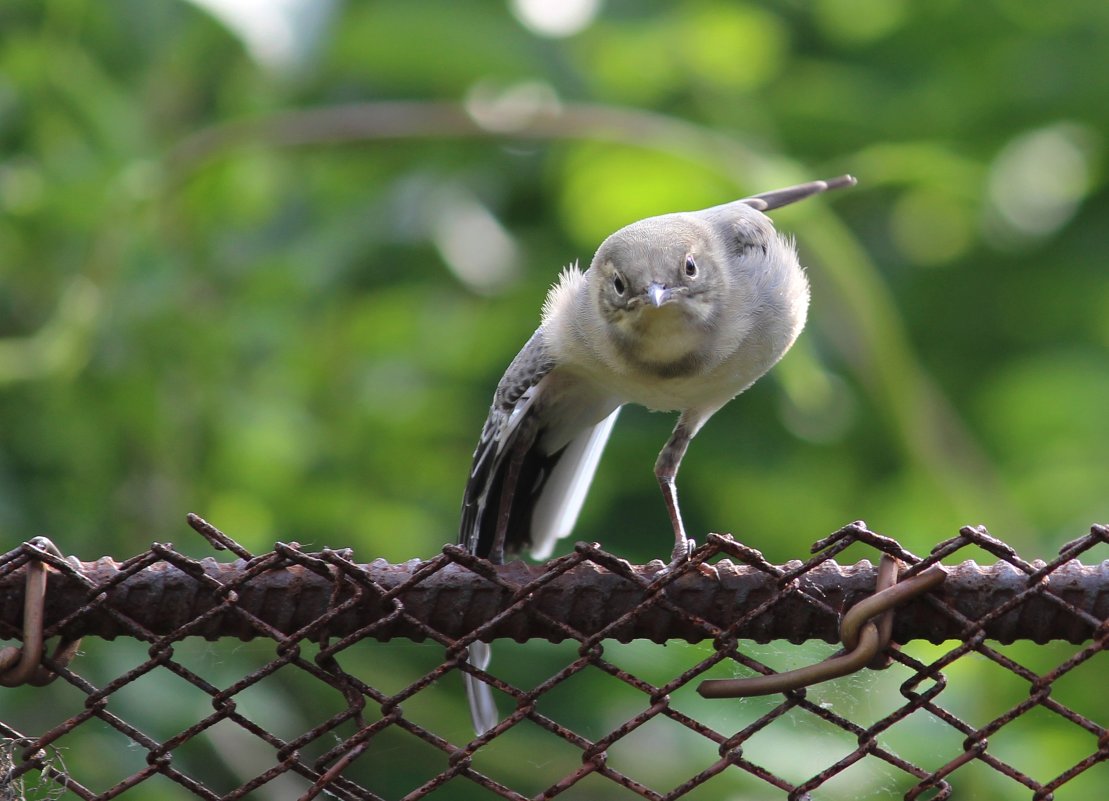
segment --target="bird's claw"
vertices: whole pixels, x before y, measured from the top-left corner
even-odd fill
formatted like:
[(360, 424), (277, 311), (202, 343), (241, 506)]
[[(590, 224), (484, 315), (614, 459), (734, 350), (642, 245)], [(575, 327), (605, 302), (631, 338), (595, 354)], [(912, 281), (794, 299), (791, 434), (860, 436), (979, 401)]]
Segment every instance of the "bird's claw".
[(676, 542), (672, 552), (671, 561), (667, 566), (667, 570), (671, 570), (680, 567), (690, 560), (696, 546), (695, 542), (690, 538), (684, 537)]

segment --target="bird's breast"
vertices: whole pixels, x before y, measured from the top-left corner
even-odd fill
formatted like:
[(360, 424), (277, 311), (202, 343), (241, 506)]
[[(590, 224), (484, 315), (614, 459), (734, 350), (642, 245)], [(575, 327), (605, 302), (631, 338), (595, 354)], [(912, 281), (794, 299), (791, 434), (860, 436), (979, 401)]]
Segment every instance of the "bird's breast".
[(667, 411), (695, 408), (720, 407), (750, 383), (747, 377), (713, 371), (696, 370), (684, 375), (665, 375), (653, 369), (647, 372), (637, 371), (610, 376), (613, 390), (618, 392), (623, 401), (641, 405), (655, 411)]
[(719, 407), (748, 387), (778, 360), (788, 346), (785, 338), (762, 329), (749, 333), (739, 344), (680, 326), (671, 327), (661, 324), (652, 330), (650, 337), (617, 339), (604, 358), (594, 363), (593, 368), (604, 366), (594, 379), (605, 384), (624, 401), (661, 411)]

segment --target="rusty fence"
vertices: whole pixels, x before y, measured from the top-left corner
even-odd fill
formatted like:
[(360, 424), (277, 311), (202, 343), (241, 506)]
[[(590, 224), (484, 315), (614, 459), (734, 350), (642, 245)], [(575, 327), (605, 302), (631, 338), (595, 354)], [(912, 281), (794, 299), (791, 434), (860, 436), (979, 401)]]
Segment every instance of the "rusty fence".
[[(0, 798), (361, 799), (618, 799), (1103, 798), (1109, 783), (1109, 686), (1103, 652), (1109, 632), (1109, 528), (1096, 526), (1049, 561), (1027, 561), (982, 528), (966, 528), (922, 558), (855, 522), (815, 545), (813, 558), (777, 566), (729, 537), (712, 535), (683, 567), (636, 566), (588, 543), (544, 565), (490, 565), (451, 545), (431, 561), (357, 564), (348, 550), (305, 551), (289, 543), (256, 557), (198, 517), (191, 525), (228, 558), (194, 558), (159, 543), (127, 561), (64, 559), (43, 540), (32, 540), (0, 557), (0, 638), (14, 642), (0, 653), (0, 736)], [(501, 723), (478, 737), (469, 724), (460, 676), (465, 671), (493, 688)], [(466, 661), (467, 645), (478, 639), (495, 642), (493, 662), (485, 669)]]

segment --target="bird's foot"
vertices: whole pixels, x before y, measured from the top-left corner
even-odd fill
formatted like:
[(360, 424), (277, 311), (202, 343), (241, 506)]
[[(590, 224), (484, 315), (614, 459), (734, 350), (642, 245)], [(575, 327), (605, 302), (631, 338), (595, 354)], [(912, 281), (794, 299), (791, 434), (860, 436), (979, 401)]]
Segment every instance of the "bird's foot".
[(665, 569), (668, 571), (673, 570), (685, 564), (691, 557), (696, 546), (695, 542), (690, 538), (683, 536), (681, 539), (676, 541), (672, 551), (671, 560)]

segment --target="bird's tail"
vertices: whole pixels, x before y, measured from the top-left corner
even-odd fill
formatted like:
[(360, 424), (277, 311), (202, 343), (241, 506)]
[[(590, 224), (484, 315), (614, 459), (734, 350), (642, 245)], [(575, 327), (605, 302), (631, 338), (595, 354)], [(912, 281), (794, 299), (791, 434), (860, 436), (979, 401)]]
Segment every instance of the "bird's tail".
[[(484, 682), (467, 673), (462, 673), (472, 720), (476, 733), (480, 736), (497, 724), (499, 717), (490, 686)], [(474, 666), (482, 670), (488, 667), (491, 657), (491, 646), (483, 642), (475, 642), (468, 646), (469, 661)]]

